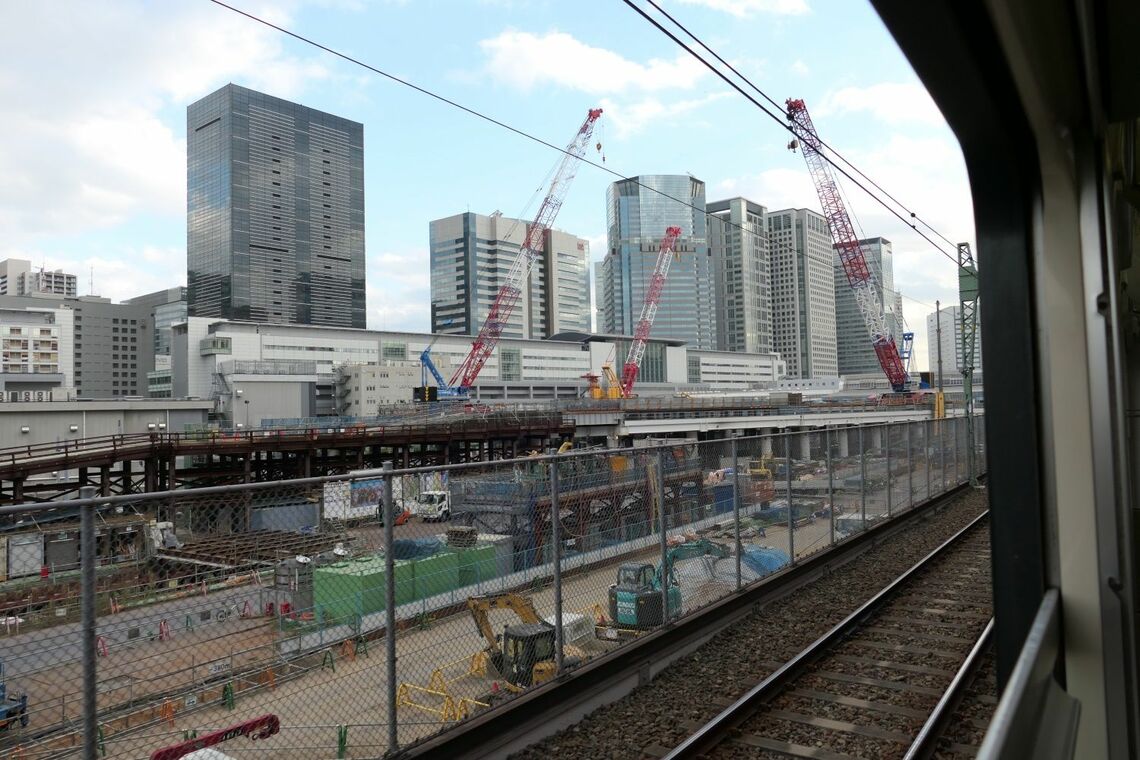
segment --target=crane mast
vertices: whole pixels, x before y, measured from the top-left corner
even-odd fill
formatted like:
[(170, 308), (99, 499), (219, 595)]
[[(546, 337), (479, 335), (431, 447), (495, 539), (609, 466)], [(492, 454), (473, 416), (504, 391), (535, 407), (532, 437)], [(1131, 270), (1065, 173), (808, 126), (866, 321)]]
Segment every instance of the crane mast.
[[(838, 186), (822, 153), (822, 144), (802, 99), (787, 99), (786, 104), (790, 127), (798, 139), (821, 204), (833, 242), (845, 272), (847, 280), (871, 337), (876, 356), (894, 391), (903, 392), (908, 384), (908, 374), (891, 333), (860, 243), (839, 192)], [(788, 147), (795, 148), (795, 141)]]
[(680, 227), (672, 226), (666, 229), (665, 235), (661, 241), (655, 266), (643, 304), (641, 313), (622, 373), (621, 384), (622, 396), (626, 398), (630, 397), (645, 353), (646, 343), (656, 315), (659, 302), (674, 253), (677, 240), (682, 231)]
[[(532, 223), (527, 227), (525, 239), (468, 354), (451, 379), (450, 385), (465, 393), (474, 383), (484, 365), (498, 344), (504, 328), (512, 315), (534, 262), (538, 257), (545, 230), (551, 226), (560, 208), (593, 132), (595, 123), (602, 113), (602, 108), (589, 110), (587, 117), (566, 149), (549, 188)], [(472, 294), (476, 285), (472, 282)]]

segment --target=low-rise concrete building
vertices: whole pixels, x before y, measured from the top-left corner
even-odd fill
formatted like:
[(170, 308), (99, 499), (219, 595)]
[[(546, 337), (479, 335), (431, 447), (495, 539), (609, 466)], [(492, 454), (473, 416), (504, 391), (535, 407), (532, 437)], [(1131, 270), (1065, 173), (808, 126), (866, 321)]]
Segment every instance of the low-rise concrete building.
[[(420, 352), (431, 343), (433, 361), (447, 380), (471, 349), (472, 337), (293, 325), (270, 325), (192, 317), (172, 328), (172, 397), (196, 397), (216, 401), (215, 418), (224, 424), (257, 426), (264, 419), (302, 418), (328, 415), (365, 416), (380, 403), (411, 402), (413, 389), (421, 384)], [(546, 340), (503, 339), (486, 362), (470, 395), (477, 400), (538, 400), (578, 397), (587, 389), (586, 374), (601, 375), (605, 363), (619, 374), (632, 340), (627, 336), (561, 332)], [(638, 395), (668, 395), (687, 390), (737, 390), (761, 387), (784, 376), (784, 363), (777, 354), (754, 354), (689, 349), (682, 340), (650, 339), (637, 384)], [(339, 370), (360, 366), (372, 369), (345, 369), (345, 381), (337, 383)]]

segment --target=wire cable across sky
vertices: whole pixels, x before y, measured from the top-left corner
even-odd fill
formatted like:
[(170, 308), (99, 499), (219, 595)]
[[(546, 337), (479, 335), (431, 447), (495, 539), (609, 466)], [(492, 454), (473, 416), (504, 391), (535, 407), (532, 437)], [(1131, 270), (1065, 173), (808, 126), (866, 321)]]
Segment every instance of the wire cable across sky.
[[(793, 136), (797, 137), (795, 132), (783, 117), (774, 112), (747, 92), (727, 74), (701, 55), (639, 6), (632, 0), (622, 1), (673, 41)], [(958, 266), (956, 255), (949, 253), (884, 200), (870, 190), (835, 160), (825, 154), (823, 158), (837, 171), (863, 191), (901, 221), (909, 226), (939, 252)], [(761, 93), (769, 102), (775, 102), (768, 96)], [(648, 0), (655, 8), (659, 8), (652, 0)], [(783, 107), (777, 106), (781, 111)], [(724, 61), (718, 56), (718, 60)]]
[[(220, 0), (210, 0), (213, 4), (239, 15), (415, 91), (561, 154), (568, 154), (565, 148), (452, 99), (286, 28)], [(783, 118), (767, 108), (748, 93), (739, 85), (630, 0), (623, 0), (627, 4), (785, 129), (795, 135)], [(937, 250), (957, 264), (956, 258), (942, 249), (932, 240), (882, 199), (857, 180), (833, 159), (825, 155), (826, 160), (838, 171), (927, 241)], [(706, 210), (687, 201), (640, 182), (636, 179), (586, 157), (579, 157), (580, 161), (624, 181), (634, 182), (639, 187), (706, 215)], [(726, 225), (745, 232), (747, 228), (730, 220), (717, 217)], [(719, 60), (725, 61), (686, 30), (684, 31)], [(776, 102), (749, 82), (747, 83), (772, 104)], [(657, 4), (649, 0), (655, 9), (661, 10)], [(853, 170), (864, 176), (859, 170), (852, 166)], [(902, 208), (906, 208), (902, 203), (894, 202)], [(747, 82), (747, 78), (735, 72)]]

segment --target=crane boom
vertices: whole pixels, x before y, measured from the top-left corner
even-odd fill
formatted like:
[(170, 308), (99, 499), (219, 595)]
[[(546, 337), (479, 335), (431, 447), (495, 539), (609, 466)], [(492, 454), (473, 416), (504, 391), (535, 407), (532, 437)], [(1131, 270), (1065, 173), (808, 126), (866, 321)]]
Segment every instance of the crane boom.
[(822, 153), (822, 144), (802, 99), (787, 99), (786, 104), (790, 127), (798, 139), (815, 186), (831, 236), (853, 294), (871, 338), (876, 356), (894, 391), (901, 392), (907, 388), (908, 375), (893, 337), (887, 325), (887, 321), (860, 243), (839, 192), (838, 186)]
[(659, 302), (673, 257), (677, 240), (681, 233), (681, 227), (671, 226), (666, 229), (665, 235), (661, 241), (655, 266), (645, 298), (626, 361), (623, 367), (621, 385), (622, 397), (629, 398), (637, 378), (644, 355), (647, 341), (656, 315)]
[[(482, 368), (498, 344), (504, 328), (514, 311), (533, 264), (537, 258), (545, 230), (551, 226), (559, 211), (594, 129), (595, 123), (602, 113), (602, 108), (588, 110), (587, 117), (566, 149), (534, 220), (527, 228), (525, 239), (468, 354), (453, 376), (450, 385), (464, 392), (473, 385)], [(476, 288), (472, 282), (471, 293), (475, 294)]]

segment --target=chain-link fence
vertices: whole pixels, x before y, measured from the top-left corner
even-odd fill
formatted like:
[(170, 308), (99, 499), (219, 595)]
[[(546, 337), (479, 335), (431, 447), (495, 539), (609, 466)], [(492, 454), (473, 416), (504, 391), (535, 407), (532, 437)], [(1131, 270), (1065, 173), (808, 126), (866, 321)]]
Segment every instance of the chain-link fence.
[[(174, 757), (183, 742), (213, 743), (221, 735), (266, 735), (258, 742), (228, 742), (225, 753), (244, 758), (373, 757), (423, 738), (609, 652), (969, 479), (967, 420), (959, 419), (813, 429), (700, 442), (676, 439), (624, 450), (584, 451), (428, 469), (413, 469), (0, 508), (0, 727), (0, 756), (15, 758), (81, 757), (86, 726), (99, 757)], [(976, 460), (984, 464), (983, 417), (974, 420)]]

